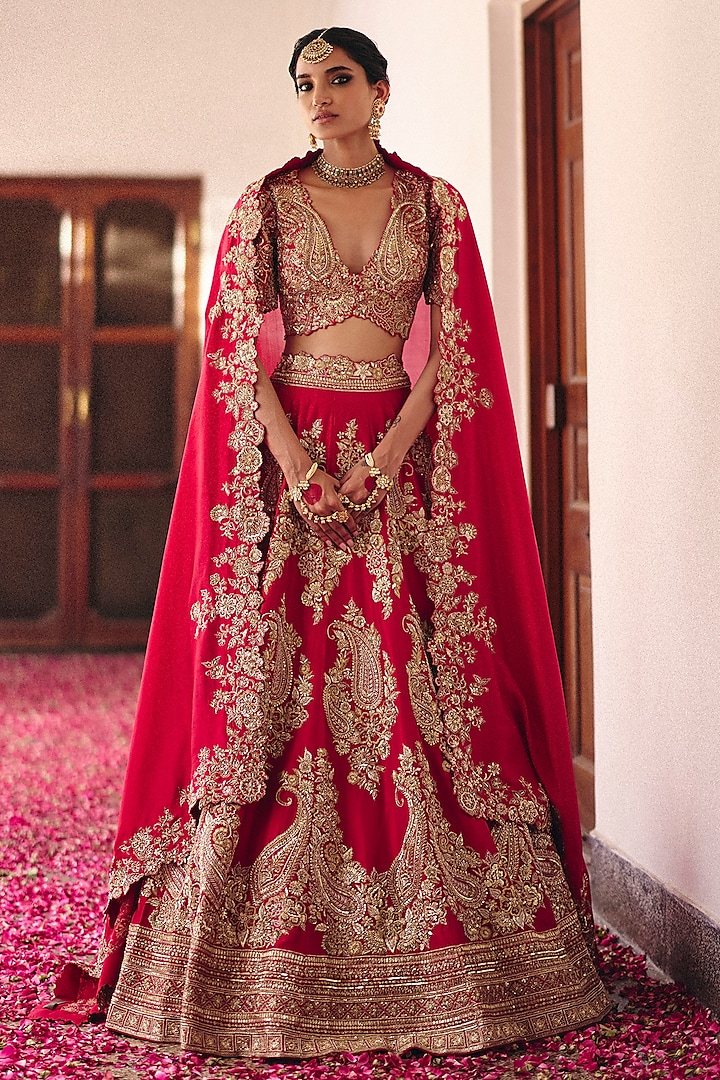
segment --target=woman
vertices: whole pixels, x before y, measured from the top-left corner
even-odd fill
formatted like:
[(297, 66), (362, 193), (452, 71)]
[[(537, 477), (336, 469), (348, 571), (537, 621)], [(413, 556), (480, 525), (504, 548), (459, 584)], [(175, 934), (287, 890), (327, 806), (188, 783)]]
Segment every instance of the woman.
[[(454, 189), (377, 148), (378, 122), (390, 95), (385, 61), (371, 41), (353, 30), (333, 28), (300, 38), (289, 67), (311, 139), (325, 146), (249, 187), (232, 214), (220, 250), (208, 317), (206, 356), (166, 550), (124, 793), (99, 983), (70, 967), (58, 992), (77, 1001), (60, 1016), (96, 1009), (112, 995), (106, 1022), (116, 1031), (214, 1053), (301, 1057), (341, 1050), (418, 1048), (457, 1053), (579, 1027), (603, 1016), (609, 1005), (591, 959), (592, 924), (561, 689), (492, 311), (466, 209)], [(412, 389), (401, 359), (414, 320), (413, 339), (425, 339), (424, 365)], [(287, 340), (279, 363), (269, 330), (278, 300)]]

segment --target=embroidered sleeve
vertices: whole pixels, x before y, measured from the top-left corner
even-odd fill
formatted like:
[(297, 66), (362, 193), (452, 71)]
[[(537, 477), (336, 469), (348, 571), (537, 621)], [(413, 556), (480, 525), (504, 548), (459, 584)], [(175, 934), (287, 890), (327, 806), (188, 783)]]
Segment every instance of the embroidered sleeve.
[(440, 287), (440, 252), (439, 229), (439, 208), (433, 197), (432, 199), (432, 188), (428, 196), (429, 245), (427, 271), (423, 287), (424, 296), (428, 304), (442, 304), (443, 296)]
[(260, 312), (264, 314), (275, 309), (278, 303), (276, 246), (275, 209), (269, 192), (264, 188), (259, 191), (259, 199), (262, 216), (262, 224), (255, 241), (257, 255), (255, 265), (255, 281), (258, 292)]
[(427, 271), (423, 287), (426, 303), (441, 305), (449, 296), (448, 288), (450, 283), (443, 271), (441, 256), (443, 246), (442, 227), (441, 193), (447, 186), (443, 180), (434, 179), (428, 195), (429, 249)]

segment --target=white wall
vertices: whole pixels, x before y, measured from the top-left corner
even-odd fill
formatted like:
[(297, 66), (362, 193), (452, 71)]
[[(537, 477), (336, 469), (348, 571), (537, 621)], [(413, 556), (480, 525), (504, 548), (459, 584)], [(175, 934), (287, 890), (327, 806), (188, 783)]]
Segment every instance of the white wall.
[(530, 478), (530, 371), (527, 287), (527, 231), (523, 20), (525, 7), (520, 0), (487, 0), (489, 51), (491, 126), (493, 297), (513, 403), (526, 476)]
[(438, 0), (390, 3), (386, 0), (336, 0), (336, 22), (362, 30), (377, 42), (388, 61), (392, 97), (383, 121), (383, 144), (434, 175), (440, 175), (459, 188), (468, 204), (489, 277), (492, 265), (490, 102), (486, 1), (454, 0), (451, 10)]
[(0, 10), (0, 169), (5, 174), (52, 174), (201, 175), (204, 183), (201, 305), (203, 309), (219, 237), (230, 209), (244, 185), (307, 147), (307, 137), (297, 118), (294, 92), (287, 68), (295, 39), (333, 11), (332, 0), (274, 0), (261, 4), (246, 0), (94, 0), (3, 0)]
[(720, 40), (715, 6), (702, 1), (582, 0), (590, 468), (596, 693), (597, 831), (604, 839), (720, 921), (720, 724), (718, 720), (718, 684), (720, 677), (720, 215)]

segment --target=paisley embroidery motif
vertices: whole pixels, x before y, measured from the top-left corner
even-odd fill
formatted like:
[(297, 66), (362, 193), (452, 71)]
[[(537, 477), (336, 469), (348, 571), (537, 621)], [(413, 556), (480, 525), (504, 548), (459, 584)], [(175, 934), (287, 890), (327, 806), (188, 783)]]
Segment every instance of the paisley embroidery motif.
[(417, 614), (407, 614), (403, 620), (403, 627), (411, 638), (412, 644), (412, 652), (407, 668), (409, 691), (415, 717), (419, 729), (428, 745), (433, 746), (437, 745), (443, 733), (442, 716), (438, 707), (434, 682), (427, 654), (426, 635)]
[(312, 700), (312, 680), (309, 659), (302, 655), (295, 661), (301, 645), (301, 639), (287, 618), (286, 605), (283, 597), (277, 612), (267, 612), (264, 617), (267, 629), (263, 657), (265, 669), (269, 674), (265, 682), (265, 707), (269, 731), (267, 746), (269, 755), (278, 757), (289, 738), (308, 718), (308, 706)]
[(375, 798), (378, 792), (383, 760), (389, 756), (392, 730), (396, 715), (397, 683), (390, 657), (381, 649), (381, 638), (377, 629), (367, 621), (353, 600), (347, 604), (343, 617), (331, 623), (327, 631), (329, 638), (337, 642), (338, 654), (336, 661), (326, 674), (323, 701), (327, 721), (338, 753), (349, 758), (350, 766), (348, 781), (365, 789)]
[(293, 820), (284, 831), (267, 844), (250, 866), (231, 865), (240, 827), (240, 810), (224, 805), (204, 812), (187, 872), (169, 865), (144, 885), (143, 894), (153, 901), (150, 925), (164, 932), (193, 931), (220, 945), (257, 949), (271, 948), (293, 929), (312, 927), (322, 935), (323, 951), (333, 956), (399, 953), (428, 950), (434, 929), (446, 924), (450, 912), (461, 922), (468, 941), (490, 940), (533, 926), (537, 911), (550, 899), (557, 915), (571, 904), (559, 862), (551, 856), (552, 841), (510, 822), (491, 827), (492, 848), (484, 857), (465, 844), (461, 834), (453, 830), (444, 816), (427, 759), (419, 742), (413, 749), (403, 745), (393, 775), (397, 805), (407, 807), (407, 824), (399, 851), (386, 872), (361, 866), (343, 839), (334, 774), (326, 749), (301, 754), (295, 770), (282, 775), (275, 801), (283, 807), (296, 806)]

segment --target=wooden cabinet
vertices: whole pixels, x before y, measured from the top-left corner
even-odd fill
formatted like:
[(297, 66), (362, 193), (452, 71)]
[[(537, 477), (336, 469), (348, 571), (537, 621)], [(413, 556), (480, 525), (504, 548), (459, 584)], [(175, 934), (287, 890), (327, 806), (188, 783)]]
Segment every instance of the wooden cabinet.
[(82, 647), (143, 645), (146, 639), (175, 484), (198, 371), (198, 254), (200, 181), (194, 180), (81, 179), (0, 179), (0, 645), (7, 647)]

